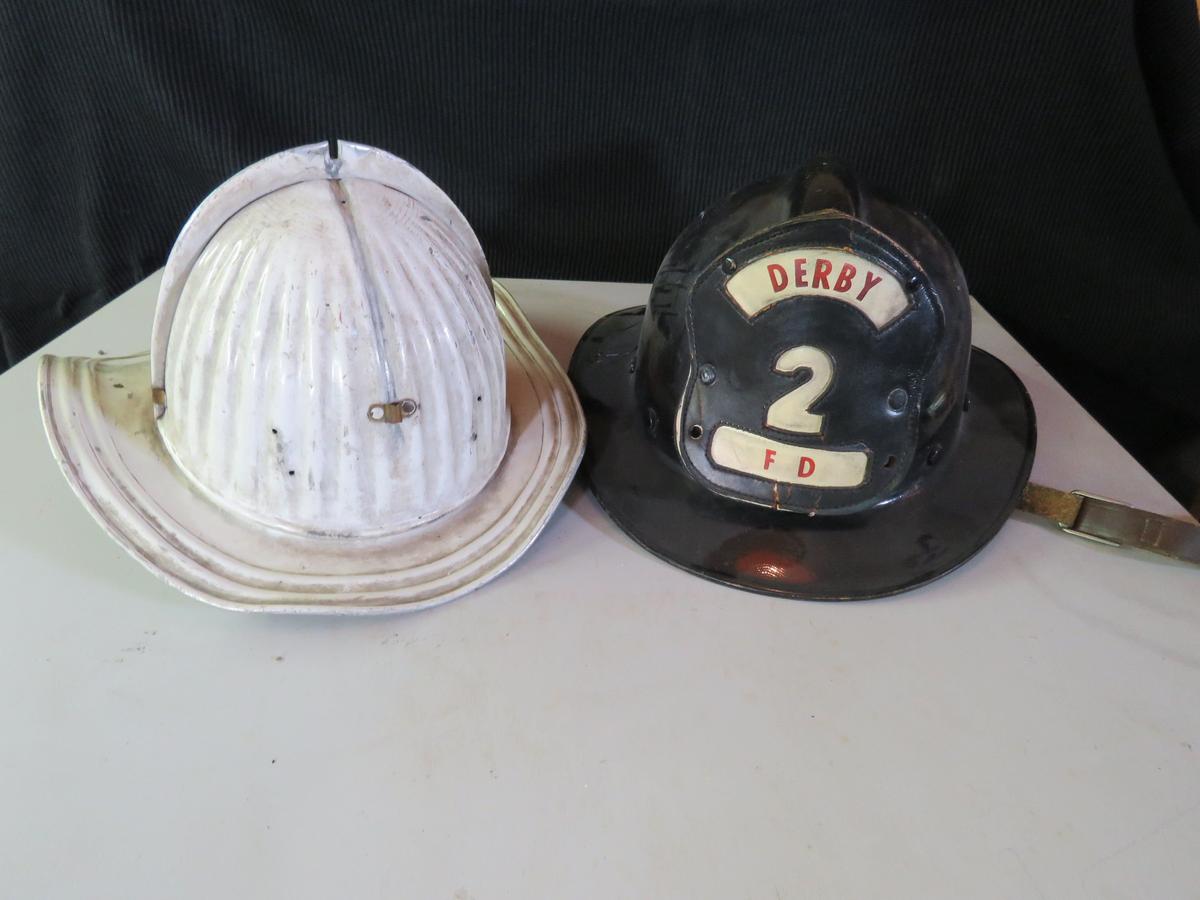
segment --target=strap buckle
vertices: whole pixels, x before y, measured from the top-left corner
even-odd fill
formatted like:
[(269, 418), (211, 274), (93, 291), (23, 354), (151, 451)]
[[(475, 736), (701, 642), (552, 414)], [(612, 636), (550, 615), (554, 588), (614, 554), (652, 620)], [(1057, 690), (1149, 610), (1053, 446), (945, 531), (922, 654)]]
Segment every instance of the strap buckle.
[(1030, 483), (1025, 486), (1020, 505), (1022, 509), (1051, 521), (1064, 533), (1110, 547), (1140, 549), (1174, 559), (1200, 565), (1200, 525), (1140, 509), (1119, 501), (1077, 490), (1069, 492)]
[(1083, 530), (1078, 528), (1085, 516), (1085, 506), (1094, 503), (1112, 509), (1131, 509), (1130, 505), (1108, 498), (1078, 490), (1072, 490), (1070, 494), (1080, 499), (1078, 510), (1070, 526), (1062, 523), (1058, 523), (1060, 530), (1067, 534), (1112, 547), (1120, 547), (1124, 545), (1119, 541)]

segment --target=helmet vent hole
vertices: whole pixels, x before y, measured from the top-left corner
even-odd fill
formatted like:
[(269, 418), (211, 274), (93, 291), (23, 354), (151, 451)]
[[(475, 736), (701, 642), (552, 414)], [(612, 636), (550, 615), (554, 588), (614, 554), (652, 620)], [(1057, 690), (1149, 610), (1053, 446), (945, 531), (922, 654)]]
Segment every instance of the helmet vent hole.
[(698, 440), (703, 436), (703, 427), (699, 424), (693, 424), (689, 429), (688, 434), (691, 439)]
[(883, 468), (887, 469), (891, 469), (895, 467), (896, 461), (896, 457), (893, 455), (889, 455), (884, 463)]

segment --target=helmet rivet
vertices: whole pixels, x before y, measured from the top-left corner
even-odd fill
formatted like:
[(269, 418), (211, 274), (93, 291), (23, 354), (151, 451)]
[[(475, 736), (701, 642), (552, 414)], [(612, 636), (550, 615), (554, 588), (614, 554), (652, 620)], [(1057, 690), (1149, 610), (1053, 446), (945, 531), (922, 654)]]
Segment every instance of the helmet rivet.
[(655, 434), (658, 422), (658, 416), (656, 411), (653, 407), (649, 407), (647, 413), (647, 417), (648, 429), (651, 435)]
[(693, 424), (689, 430), (689, 437), (694, 440), (699, 440), (703, 435), (703, 427), (699, 424)]
[(971, 399), (969, 395), (964, 399), (963, 408), (963, 412), (969, 411), (971, 404)]
[(715, 367), (710, 364), (703, 364), (699, 370), (699, 378), (702, 383), (706, 385), (711, 385), (717, 380), (717, 373)]
[(942, 454), (942, 446), (939, 444), (935, 444), (930, 450), (927, 459), (928, 465), (933, 465), (937, 463)]
[(925, 411), (925, 417), (930, 418), (937, 416), (946, 405), (948, 398), (948, 392), (944, 390), (937, 395), (928, 405)]
[(726, 257), (722, 263), (722, 268), (725, 273), (731, 274), (736, 270), (737, 266), (736, 262), (732, 258)]
[(906, 391), (899, 387), (892, 390), (888, 396), (887, 400), (887, 404), (890, 410), (894, 412), (900, 412), (906, 407), (908, 396)]
[(909, 290), (915, 290), (920, 284), (920, 279), (918, 275), (913, 275), (908, 279), (907, 286)]

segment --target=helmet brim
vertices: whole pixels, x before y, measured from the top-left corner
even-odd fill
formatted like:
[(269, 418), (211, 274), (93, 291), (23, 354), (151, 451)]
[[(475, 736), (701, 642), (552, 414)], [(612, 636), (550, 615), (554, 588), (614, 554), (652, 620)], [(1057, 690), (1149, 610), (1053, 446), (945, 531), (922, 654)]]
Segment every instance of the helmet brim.
[(998, 358), (972, 347), (967, 394), (969, 402), (955, 446), (927, 469), (916, 489), (895, 500), (849, 516), (812, 516), (780, 511), (720, 497), (687, 476), (679, 460), (648, 434), (646, 410), (636, 409), (633, 372), (644, 306), (609, 314), (592, 326), (578, 344), (568, 371), (583, 404), (589, 435), (582, 468), (602, 506), (621, 529), (652, 554), (702, 577), (749, 591), (792, 598), (828, 601), (866, 599), (891, 595), (923, 585), (961, 566), (992, 539), (1016, 506), (1029, 474), (1037, 440), (1033, 405), (1019, 378)]
[(570, 484), (585, 446), (584, 419), (566, 375), (505, 289), (497, 284), (494, 292), (506, 350), (507, 404), (511, 418), (509, 443), (502, 464), (481, 492), (458, 508), (433, 521), (394, 534), (367, 538), (339, 538), (283, 532), (228, 512), (200, 493), (167, 453), (154, 421), (148, 354), (122, 358), (42, 358), (39, 374), (39, 394), (44, 425), (54, 454), (73, 490), (106, 532), (152, 572), (183, 593), (224, 608), (253, 611), (365, 614), (421, 609), (456, 598), (484, 584), (512, 565), (540, 533)]

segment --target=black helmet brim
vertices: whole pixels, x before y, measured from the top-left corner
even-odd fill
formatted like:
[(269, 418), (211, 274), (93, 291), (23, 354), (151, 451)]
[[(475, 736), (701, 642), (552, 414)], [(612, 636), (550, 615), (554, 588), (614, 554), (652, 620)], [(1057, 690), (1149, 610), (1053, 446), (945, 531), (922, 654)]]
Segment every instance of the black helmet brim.
[(589, 328), (575, 350), (568, 373), (580, 396), (588, 425), (588, 444), (582, 468), (602, 506), (621, 529), (654, 555), (702, 577), (750, 591), (792, 598), (831, 601), (883, 597), (924, 585), (961, 566), (993, 538), (1017, 504), (1029, 475), (1036, 442), (1035, 411), (1022, 383), (1006, 364), (984, 351), (972, 347), (967, 394), (969, 401), (954, 448), (930, 466), (914, 490), (891, 502), (849, 516), (813, 516), (776, 510), (720, 497), (687, 476), (679, 460), (649, 436), (645, 411), (636, 408), (633, 369), (644, 306), (609, 314)]

